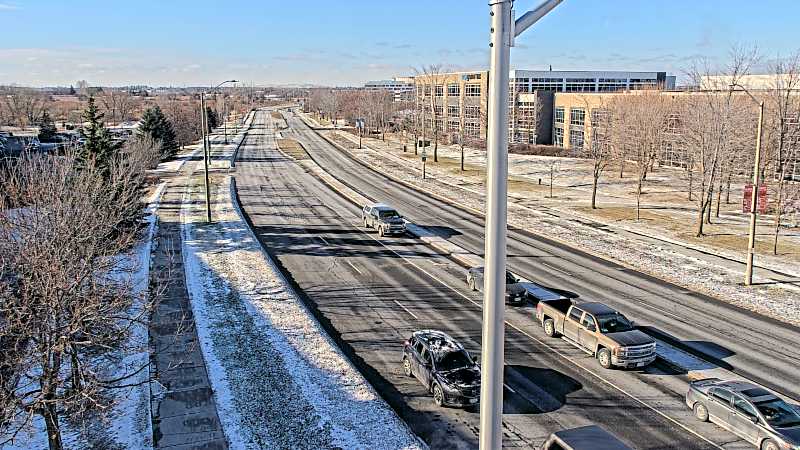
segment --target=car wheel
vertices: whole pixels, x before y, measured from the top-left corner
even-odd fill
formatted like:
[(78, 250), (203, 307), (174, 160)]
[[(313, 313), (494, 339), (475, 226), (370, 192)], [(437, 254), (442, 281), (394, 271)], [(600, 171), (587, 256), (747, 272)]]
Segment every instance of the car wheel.
[(384, 235), (384, 230), (382, 226), (379, 226), (378, 229), (378, 233), (380, 237), (383, 237)]
[(693, 410), (694, 414), (697, 419), (702, 422), (707, 422), (709, 418), (707, 407), (703, 404), (699, 402), (694, 404)]
[(369, 226), (366, 218), (367, 217), (363, 218), (363, 223), (365, 228), (369, 228)]
[(475, 291), (477, 290), (476, 287), (474, 278), (468, 278), (468, 285), (470, 289), (470, 290)]
[(408, 358), (404, 357), (403, 360), (403, 370), (404, 374), (408, 377), (412, 377), (412, 371), (411, 364)]
[(544, 331), (547, 336), (550, 337), (556, 337), (556, 334), (554, 322), (552, 319), (546, 319), (543, 324)]
[(442, 406), (444, 403), (444, 396), (443, 391), (441, 387), (437, 382), (433, 386), (432, 390), (433, 396), (434, 401), (437, 406)]
[(597, 353), (597, 359), (599, 363), (603, 368), (608, 369), (612, 367), (611, 359), (611, 353), (608, 349), (602, 348)]
[(763, 442), (761, 446), (761, 450), (780, 450), (780, 447), (773, 441), (768, 439)]

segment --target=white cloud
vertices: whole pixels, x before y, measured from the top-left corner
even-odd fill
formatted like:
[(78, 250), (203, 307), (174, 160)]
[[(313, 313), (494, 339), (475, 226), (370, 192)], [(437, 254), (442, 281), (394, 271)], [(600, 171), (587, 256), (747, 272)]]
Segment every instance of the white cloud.
[(18, 5), (6, 3), (0, 3), (0, 11), (7, 11), (16, 10), (20, 9)]

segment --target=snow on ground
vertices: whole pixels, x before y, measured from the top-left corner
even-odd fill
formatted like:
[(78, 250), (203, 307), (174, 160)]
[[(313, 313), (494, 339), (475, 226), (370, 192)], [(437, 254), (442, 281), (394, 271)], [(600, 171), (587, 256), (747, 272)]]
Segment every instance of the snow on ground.
[[(580, 222), (568, 220), (548, 212), (522, 206), (509, 201), (508, 220), (509, 224), (570, 245), (690, 289), (707, 294), (727, 302), (800, 327), (800, 296), (796, 290), (769, 284), (746, 287), (741, 286), (741, 271), (710, 264), (703, 260), (677, 252), (666, 244), (662, 245), (630, 239)], [(456, 180), (444, 178), (440, 179), (436, 173), (423, 182), (417, 167), (410, 167), (406, 160), (386, 152), (373, 149), (347, 149), (351, 155), (388, 175), (474, 210), (483, 211), (485, 206), (485, 198), (481, 187), (463, 185)]]
[[(152, 422), (150, 414), (150, 395), (148, 384), (149, 372), (146, 368), (120, 383), (126, 385), (139, 385), (111, 390), (110, 394), (114, 396), (113, 406), (105, 417), (83, 429), (79, 429), (63, 417), (60, 421), (65, 449), (114, 448), (132, 450), (152, 449)], [(138, 298), (127, 313), (133, 317), (142, 311), (142, 301), (148, 294), (151, 247), (157, 224), (155, 212), (167, 184), (161, 183), (148, 201), (146, 221), (147, 227), (142, 239), (129, 253), (119, 256), (119, 270), (126, 277), (117, 281), (130, 284), (134, 289), (133, 295)], [(125, 346), (118, 365), (107, 374), (110, 379), (117, 378), (133, 372), (149, 363), (148, 332), (146, 324), (137, 324), (131, 327), (131, 333)], [(49, 448), (44, 422), (40, 416), (35, 416), (27, 432), (20, 435), (15, 443), (0, 446), (4, 450), (43, 449)]]
[(227, 178), (225, 183), (215, 183), (213, 225), (203, 223), (202, 183), (196, 182), (190, 186), (183, 203), (184, 260), (188, 287), (201, 344), (225, 433), (234, 449), (274, 448), (345, 448), (384, 449), (423, 448), (422, 444), (348, 361), (297, 297), (272, 261), (264, 252), (233, 204)]

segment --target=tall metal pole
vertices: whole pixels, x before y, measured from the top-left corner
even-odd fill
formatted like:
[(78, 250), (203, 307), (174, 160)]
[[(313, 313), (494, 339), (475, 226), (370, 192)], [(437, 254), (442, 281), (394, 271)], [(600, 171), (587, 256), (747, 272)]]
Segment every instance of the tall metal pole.
[(487, 148), (487, 177), (484, 290), (483, 309), (480, 422), (480, 432), (479, 443), (482, 450), (499, 449), (502, 445), (503, 367), (504, 356), (504, 310), (506, 259), (507, 213), (508, 141), (508, 110), (510, 50), (515, 37), (531, 26), (558, 5), (563, 0), (546, 0), (533, 10), (528, 12), (515, 22), (513, 16), (511, 0), (489, 0), (491, 29), (490, 34), (490, 59), (488, 105)]
[(211, 223), (210, 185), (209, 176), (209, 166), (210, 152), (208, 138), (208, 123), (207, 112), (205, 102), (205, 92), (201, 92), (201, 102), (202, 118), (201, 122), (203, 142), (204, 158), (204, 180), (206, 209), (206, 219), (207, 223)]
[(223, 96), (223, 114), (224, 136), (224, 142), (227, 146), (228, 143), (227, 128), (227, 103), (226, 103), (224, 95)]
[(745, 280), (745, 285), (751, 285), (753, 280), (753, 268), (755, 248), (756, 227), (757, 215), (757, 205), (759, 181), (760, 159), (762, 132), (763, 123), (764, 105), (764, 101), (759, 101), (759, 111), (757, 133), (754, 163), (750, 211), (750, 217), (748, 247)]
[(510, 52), (512, 33), (511, 0), (489, 0), (491, 23), (487, 139), (487, 182), (485, 240), (485, 266), (483, 312), (479, 447), (484, 450), (499, 449), (502, 445), (503, 368), (504, 352), (504, 326), (507, 218), (508, 130), (507, 126)]

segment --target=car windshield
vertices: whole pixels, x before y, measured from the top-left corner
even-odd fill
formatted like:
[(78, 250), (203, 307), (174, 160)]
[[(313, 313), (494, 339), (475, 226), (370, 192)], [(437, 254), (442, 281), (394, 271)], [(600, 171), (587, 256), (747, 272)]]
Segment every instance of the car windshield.
[(379, 216), (382, 218), (388, 218), (399, 217), (399, 215), (397, 211), (393, 210), (382, 210), (380, 211), (379, 212)]
[(466, 367), (471, 367), (474, 363), (464, 349), (458, 351), (448, 352), (441, 356), (436, 365), (437, 369), (441, 371), (448, 371)]
[(612, 313), (614, 314), (603, 315), (599, 315), (596, 317), (598, 322), (600, 333), (612, 333), (629, 331), (633, 329), (632, 325), (626, 317), (618, 313)]
[(800, 425), (800, 413), (794, 406), (790, 405), (782, 400), (776, 398), (772, 400), (756, 403), (756, 406), (769, 424), (775, 427), (790, 427)]

